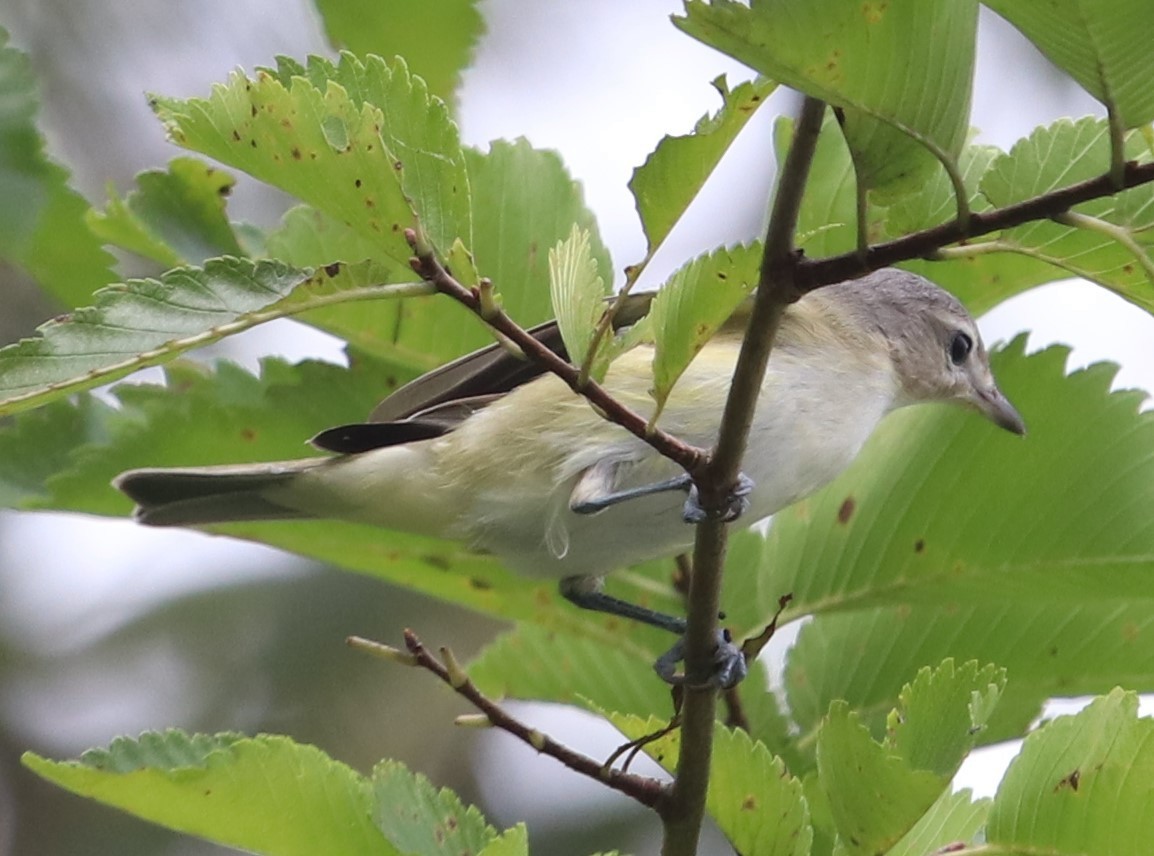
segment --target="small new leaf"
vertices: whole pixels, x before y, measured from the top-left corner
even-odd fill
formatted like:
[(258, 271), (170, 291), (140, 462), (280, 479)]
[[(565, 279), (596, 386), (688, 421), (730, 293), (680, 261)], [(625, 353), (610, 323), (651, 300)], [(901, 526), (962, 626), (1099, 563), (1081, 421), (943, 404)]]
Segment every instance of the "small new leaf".
[(571, 363), (583, 366), (587, 357), (595, 328), (605, 308), (606, 286), (598, 271), (597, 263), (592, 254), (588, 232), (574, 223), (568, 236), (549, 251), (549, 278), (554, 311)]

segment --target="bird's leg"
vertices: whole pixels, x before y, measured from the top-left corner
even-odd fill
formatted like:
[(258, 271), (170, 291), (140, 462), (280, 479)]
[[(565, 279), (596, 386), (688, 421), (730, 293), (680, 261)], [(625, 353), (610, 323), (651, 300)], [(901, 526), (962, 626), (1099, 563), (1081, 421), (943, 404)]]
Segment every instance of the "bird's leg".
[[(697, 489), (688, 473), (683, 473), (667, 480), (620, 490), (615, 488), (624, 462), (607, 460), (598, 463), (584, 471), (571, 492), (569, 506), (572, 511), (579, 514), (593, 514), (627, 501), (669, 491), (688, 491), (682, 517), (687, 523), (696, 524), (710, 518), (700, 503)], [(725, 522), (736, 520), (749, 508), (748, 497), (754, 486), (752, 480), (740, 473), (737, 483), (726, 499), (726, 504), (720, 515)]]
[[(685, 619), (656, 611), (604, 594), (601, 577), (575, 576), (563, 579), (560, 584), (560, 593), (576, 606), (642, 622), (676, 634), (680, 637), (671, 649), (660, 656), (654, 664), (654, 669), (663, 680), (673, 685), (685, 683), (685, 676), (677, 674), (677, 664), (684, 659), (684, 636), (687, 627)], [(707, 683), (719, 689), (729, 689), (745, 678), (747, 667), (741, 648), (734, 644), (728, 630), (718, 629), (714, 659), (714, 670)]]
[(583, 609), (605, 613), (641, 622), (670, 632), (680, 636), (686, 632), (686, 623), (685, 619), (640, 606), (607, 594), (602, 590), (603, 578), (588, 576), (572, 576), (562, 579), (559, 586), (561, 595), (575, 605)]
[(577, 514), (593, 514), (626, 501), (668, 491), (690, 489), (692, 482), (688, 474), (684, 473), (669, 480), (617, 491), (616, 486), (620, 470), (624, 462), (605, 460), (589, 468), (581, 475), (570, 496), (570, 509)]

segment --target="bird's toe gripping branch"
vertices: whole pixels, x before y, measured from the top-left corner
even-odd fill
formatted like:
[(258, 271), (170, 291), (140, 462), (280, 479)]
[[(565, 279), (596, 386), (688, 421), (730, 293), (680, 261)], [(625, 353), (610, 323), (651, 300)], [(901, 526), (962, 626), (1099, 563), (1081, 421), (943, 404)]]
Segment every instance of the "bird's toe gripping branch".
[(739, 475), (736, 483), (726, 497), (725, 505), (721, 511), (712, 513), (708, 511), (701, 505), (698, 490), (695, 484), (689, 483), (689, 492), (683, 510), (683, 518), (687, 523), (698, 524), (714, 517), (725, 522), (731, 522), (742, 516), (748, 509), (750, 504), (749, 499), (754, 487), (754, 482), (743, 473)]
[[(719, 690), (727, 690), (737, 685), (747, 676), (748, 666), (741, 647), (735, 644), (729, 631), (720, 627), (717, 631), (713, 668), (706, 685)], [(681, 636), (675, 644), (654, 663), (654, 669), (663, 680), (672, 685), (681, 685), (686, 683), (686, 675), (678, 673), (677, 667), (684, 659), (685, 638)]]

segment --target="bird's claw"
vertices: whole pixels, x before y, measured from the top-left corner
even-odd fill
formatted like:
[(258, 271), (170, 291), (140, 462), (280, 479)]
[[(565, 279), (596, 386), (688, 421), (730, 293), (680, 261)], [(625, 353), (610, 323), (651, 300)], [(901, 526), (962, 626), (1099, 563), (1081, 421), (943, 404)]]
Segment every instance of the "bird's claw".
[[(732, 637), (728, 630), (718, 629), (713, 661), (713, 669), (707, 680), (702, 686), (720, 690), (730, 689), (742, 681), (747, 676), (747, 665), (741, 648), (733, 642)], [(677, 667), (684, 659), (685, 640), (683, 636), (666, 652), (660, 656), (654, 664), (655, 671), (667, 683), (673, 685), (685, 685), (687, 676), (678, 673)]]
[(715, 518), (725, 522), (732, 522), (744, 514), (750, 506), (749, 497), (753, 490), (754, 482), (743, 473), (738, 475), (737, 481), (727, 496), (724, 508), (720, 512), (710, 513), (700, 503), (697, 486), (691, 483), (683, 511), (683, 518), (687, 523), (696, 524)]

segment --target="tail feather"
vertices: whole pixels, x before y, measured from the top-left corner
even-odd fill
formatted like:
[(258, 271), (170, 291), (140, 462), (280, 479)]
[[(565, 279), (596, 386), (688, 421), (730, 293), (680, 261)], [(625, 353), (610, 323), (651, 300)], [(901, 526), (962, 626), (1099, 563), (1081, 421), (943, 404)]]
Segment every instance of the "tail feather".
[(287, 484), (299, 474), (318, 465), (323, 458), (271, 464), (174, 469), (141, 469), (124, 472), (112, 483), (138, 504), (133, 516), (138, 522), (152, 526), (183, 526), (246, 520), (272, 520), (308, 517), (306, 513), (279, 503), (269, 497), (267, 491)]

